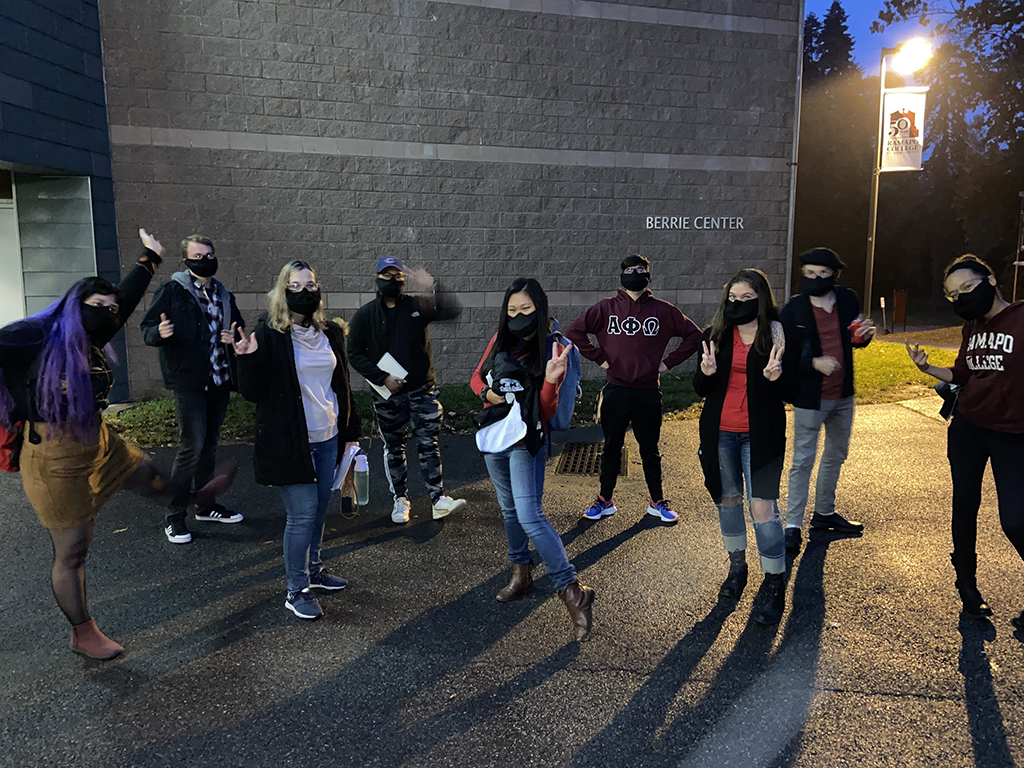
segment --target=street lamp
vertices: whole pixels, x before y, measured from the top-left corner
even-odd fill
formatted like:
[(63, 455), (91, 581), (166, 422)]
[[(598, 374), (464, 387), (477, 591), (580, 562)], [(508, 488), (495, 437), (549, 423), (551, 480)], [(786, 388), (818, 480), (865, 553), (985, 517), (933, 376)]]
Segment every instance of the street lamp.
[(908, 75), (920, 70), (928, 61), (933, 52), (932, 44), (924, 38), (914, 38), (895, 48), (883, 47), (881, 51), (878, 131), (871, 189), (865, 277), (864, 308), (865, 314), (870, 314), (872, 307), (872, 290), (879, 181), (882, 166), (883, 150), (885, 138), (885, 102), (886, 60), (888, 56), (893, 56), (892, 69), (899, 74)]

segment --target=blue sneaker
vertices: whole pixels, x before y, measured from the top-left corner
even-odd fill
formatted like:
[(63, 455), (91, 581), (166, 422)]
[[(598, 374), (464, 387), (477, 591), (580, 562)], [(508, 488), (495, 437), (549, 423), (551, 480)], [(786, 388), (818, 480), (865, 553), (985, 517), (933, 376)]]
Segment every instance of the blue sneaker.
[(601, 496), (598, 496), (592, 506), (583, 513), (583, 517), (590, 520), (599, 520), (605, 517), (613, 515), (617, 511), (613, 503), (612, 499), (606, 500)]
[(323, 613), (318, 601), (311, 595), (308, 588), (298, 592), (288, 593), (285, 604), (285, 607), (298, 617), (303, 619), (314, 620), (321, 617)]
[(309, 589), (321, 589), (329, 591), (335, 591), (343, 589), (347, 586), (347, 581), (341, 577), (330, 573), (325, 569), (321, 569), (319, 573), (310, 575)]
[(662, 500), (655, 502), (652, 500), (647, 509), (647, 514), (658, 517), (664, 522), (669, 523), (674, 523), (678, 521), (678, 514), (670, 508), (669, 504), (666, 500)]

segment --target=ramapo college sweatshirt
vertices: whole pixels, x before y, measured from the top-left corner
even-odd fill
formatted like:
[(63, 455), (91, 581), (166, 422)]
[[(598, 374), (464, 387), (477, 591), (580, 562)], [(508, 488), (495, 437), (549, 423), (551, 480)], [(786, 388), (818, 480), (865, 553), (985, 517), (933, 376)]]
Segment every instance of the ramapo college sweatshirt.
[(1015, 434), (1024, 433), (1024, 301), (1018, 301), (1008, 306), (989, 321), (968, 321), (963, 325), (961, 346), (954, 365), (952, 383), (963, 387), (957, 401), (957, 411), (970, 421), (980, 427)]
[[(572, 322), (565, 332), (566, 337), (576, 345), (583, 356), (599, 365), (608, 362), (606, 377), (610, 384), (627, 387), (657, 387), (659, 383), (659, 366), (663, 362), (669, 370), (687, 360), (700, 346), (701, 330), (673, 304), (654, 297), (649, 288), (635, 302), (625, 290), (620, 288), (615, 296), (600, 301)], [(683, 340), (668, 357), (663, 356), (672, 337), (679, 337)], [(591, 343), (588, 334), (596, 336), (599, 347)]]

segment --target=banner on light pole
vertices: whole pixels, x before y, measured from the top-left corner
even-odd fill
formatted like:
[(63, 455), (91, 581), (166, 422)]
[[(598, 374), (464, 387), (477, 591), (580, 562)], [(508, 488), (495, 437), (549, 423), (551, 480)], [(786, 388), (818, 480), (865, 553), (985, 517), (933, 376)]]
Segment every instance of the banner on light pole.
[(926, 93), (928, 88), (900, 88), (886, 90), (884, 94), (883, 125), (885, 137), (880, 168), (881, 172), (902, 171), (918, 171), (922, 169), (922, 159)]

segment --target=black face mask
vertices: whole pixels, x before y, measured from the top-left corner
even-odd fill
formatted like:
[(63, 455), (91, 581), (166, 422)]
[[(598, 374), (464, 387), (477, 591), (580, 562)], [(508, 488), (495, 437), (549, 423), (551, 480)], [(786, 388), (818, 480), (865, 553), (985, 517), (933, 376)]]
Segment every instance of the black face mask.
[(305, 317), (311, 316), (318, 308), (321, 302), (321, 292), (319, 288), (314, 291), (304, 289), (298, 292), (288, 292), (286, 295), (286, 303), (289, 310)]
[(812, 278), (802, 277), (802, 292), (811, 296), (822, 296), (833, 290), (835, 282), (835, 275), (828, 277), (816, 277)]
[(216, 258), (205, 258), (201, 259), (184, 259), (185, 267), (196, 276), (203, 278), (209, 278), (215, 275), (218, 269), (218, 262)]
[(537, 311), (529, 313), (520, 313), (508, 320), (508, 330), (515, 336), (520, 339), (524, 339), (528, 337), (536, 331), (538, 322)]
[(90, 339), (108, 341), (119, 330), (119, 322), (117, 316), (105, 307), (99, 307), (87, 304), (81, 304), (82, 325)]
[(728, 300), (725, 305), (724, 310), (724, 316), (727, 321), (736, 325), (743, 325), (753, 321), (758, 318), (759, 298), (753, 298), (746, 300)]
[(986, 278), (968, 293), (961, 293), (952, 304), (956, 314), (966, 321), (982, 319), (991, 309), (996, 297), (996, 287), (990, 283)]
[(637, 292), (643, 291), (650, 284), (650, 275), (645, 273), (637, 273), (627, 274), (623, 273), (620, 277), (621, 285), (627, 290)]
[(404, 293), (404, 281), (396, 280), (390, 280), (378, 277), (376, 280), (376, 288), (384, 298), (391, 299), (397, 299)]

